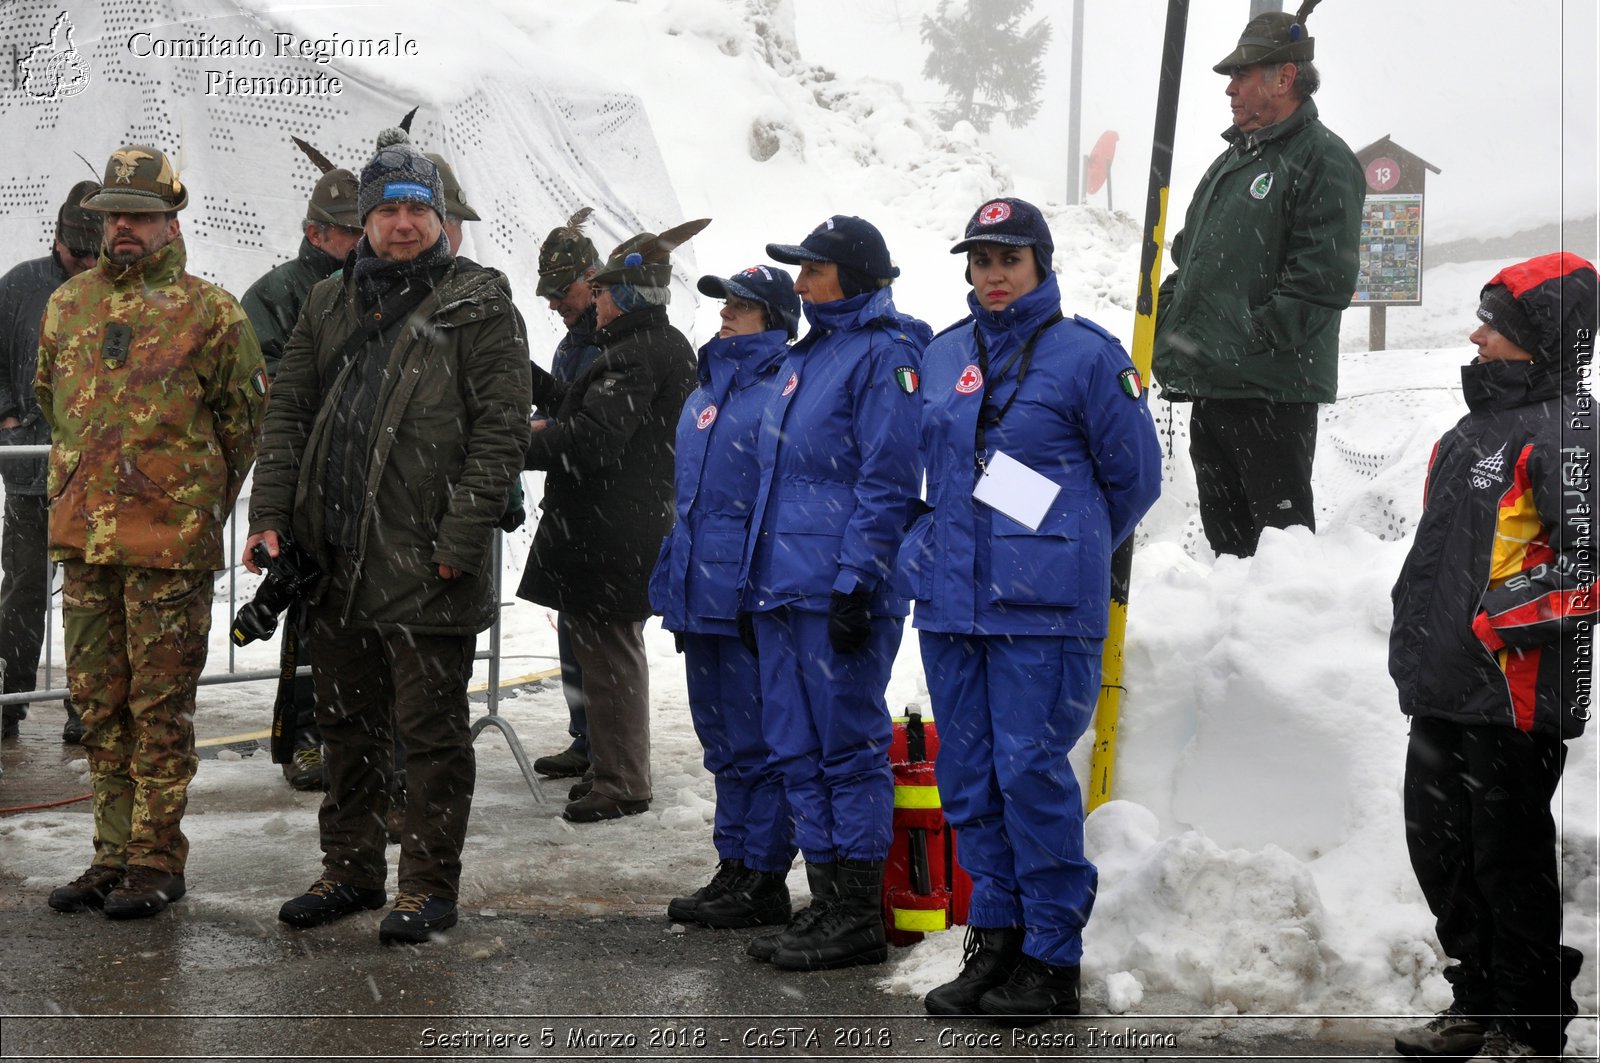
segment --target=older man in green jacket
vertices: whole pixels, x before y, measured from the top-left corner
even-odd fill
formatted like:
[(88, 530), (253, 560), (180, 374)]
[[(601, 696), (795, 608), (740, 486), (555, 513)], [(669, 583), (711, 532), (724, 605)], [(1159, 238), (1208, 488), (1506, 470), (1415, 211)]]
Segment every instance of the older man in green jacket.
[(1201, 518), (1208, 541), (1217, 554), (1252, 555), (1263, 527), (1315, 526), (1311, 473), (1317, 430), (1317, 405), (1336, 399), (1339, 318), (1354, 292), (1365, 179), (1351, 150), (1320, 122), (1312, 96), (1321, 81), (1312, 61), (1314, 42), (1296, 16), (1274, 11), (1250, 20), (1235, 50), (1213, 68), (1226, 76), (1234, 124), (1222, 134), (1230, 145), (1206, 171), (1171, 250), (1176, 269), (1161, 286), (1152, 368), (1164, 399), (1193, 402), (1190, 431)]
[(378, 928), (381, 941), (418, 943), (455, 924), (463, 845), (475, 781), (467, 698), (476, 638), (496, 617), (493, 538), (529, 439), (529, 360), (524, 337), (501, 274), (455, 259), (443, 234), (443, 191), (438, 170), (399, 130), (386, 130), (361, 176), (359, 203), (365, 231), (349, 269), (315, 287), (291, 337), (273, 388), (252, 498), (250, 550), (259, 542), (278, 558), (287, 532), (325, 574), (309, 603), (318, 722), (325, 742), (328, 789), (320, 813), (323, 871), (309, 890), (281, 906), (279, 920), (296, 927), (315, 926), (386, 903), (385, 831), (395, 741), (408, 749), (406, 805), (395, 907)]

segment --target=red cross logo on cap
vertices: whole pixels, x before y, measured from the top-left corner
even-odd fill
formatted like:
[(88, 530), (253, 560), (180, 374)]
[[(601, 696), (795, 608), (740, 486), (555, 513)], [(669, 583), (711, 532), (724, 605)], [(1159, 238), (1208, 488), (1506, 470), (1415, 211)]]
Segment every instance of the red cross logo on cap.
[(697, 428), (703, 432), (707, 428), (715, 421), (718, 411), (716, 404), (711, 404), (701, 411), (697, 419)]
[(981, 224), (990, 225), (997, 224), (1004, 221), (1011, 216), (1011, 206), (1003, 201), (995, 201), (984, 207), (979, 214), (979, 220)]
[(969, 363), (961, 373), (956, 382), (954, 390), (958, 393), (965, 395), (974, 393), (982, 387), (982, 376), (977, 366)]

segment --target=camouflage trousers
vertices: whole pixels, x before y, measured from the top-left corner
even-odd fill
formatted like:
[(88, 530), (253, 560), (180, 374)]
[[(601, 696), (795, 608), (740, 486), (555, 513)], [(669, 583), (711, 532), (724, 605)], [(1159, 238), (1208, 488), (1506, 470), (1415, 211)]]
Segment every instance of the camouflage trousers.
[(212, 572), (110, 566), (64, 561), (63, 619), (69, 689), (86, 729), (84, 740), (94, 792), (95, 864), (116, 867), (139, 864), (175, 874), (184, 870), (189, 845), (179, 826), (187, 804), (187, 790), (197, 768), (193, 726), (196, 687), (206, 659), (213, 593)]

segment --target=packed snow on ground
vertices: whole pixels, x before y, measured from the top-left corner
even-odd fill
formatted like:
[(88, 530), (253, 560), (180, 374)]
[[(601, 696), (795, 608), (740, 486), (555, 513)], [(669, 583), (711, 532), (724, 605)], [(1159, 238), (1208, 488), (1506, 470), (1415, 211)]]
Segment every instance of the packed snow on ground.
[[(1439, 949), (1405, 854), (1399, 796), (1407, 731), (1386, 668), (1390, 589), (1416, 526), (1428, 449), (1463, 411), (1458, 380), (1476, 291), (1497, 263), (1429, 270), (1427, 307), (1391, 314), (1391, 350), (1360, 353), (1358, 311), (1346, 318), (1340, 403), (1324, 408), (1316, 474), (1320, 531), (1268, 531), (1254, 559), (1213, 558), (1198, 532), (1183, 410), (1151, 403), (1170, 448), (1161, 500), (1138, 531), (1115, 796), (1087, 821), (1088, 849), (1101, 870), (1101, 891), (1086, 937), (1085, 977), (1114, 1011), (1161, 1005), (1201, 1013), (1383, 1014), (1432, 1012), (1449, 1001)], [(801, 55), (790, 0), (762, 0), (770, 31), (762, 34), (720, 0), (519, 5), (504, 0), (440, 21), (426, 4), (385, 4), (395, 28), (425, 27), (436, 55), (465, 55), (494, 38), (479, 69), (436, 61), (395, 90), (444, 102), (516, 67), (591, 70), (596, 82), (643, 97), (686, 215), (717, 219), (693, 244), (701, 269), (726, 276), (761, 258), (766, 241), (795, 242), (831, 212), (864, 214), (880, 225), (905, 272), (895, 289), (902, 308), (941, 327), (964, 313), (961, 262), (946, 252), (982, 199), (1007, 192), (1042, 202), (1053, 225), (1067, 310), (1092, 317), (1131, 342), (1140, 223), (1129, 213), (1059, 205), (1051, 190), (1014, 183), (1017, 169), (968, 130), (942, 132), (897, 82), (840, 75)], [(567, 783), (543, 783), (536, 801), (496, 731), (479, 740), (479, 778), (462, 894), (467, 909), (546, 907), (603, 912), (629, 901), (647, 911), (702, 883), (712, 870), (712, 787), (689, 722), (682, 667), (668, 634), (649, 624), (655, 801), (645, 816), (577, 828), (558, 818)], [(261, 919), (318, 870), (314, 795), (291, 793), (268, 762), (225, 750), (196, 776), (186, 828), (193, 842), (188, 903)], [(1576, 992), (1585, 1012), (1597, 1009), (1596, 739), (1574, 741), (1556, 808), (1562, 826), (1566, 938), (1590, 959)], [(88, 854), (88, 822), (79, 809), (0, 819), (0, 862), (38, 894), (80, 872)], [(502, 675), (534, 676), (555, 665), (554, 615), (512, 596), (532, 535), (526, 527), (506, 537)], [(562, 747), (567, 714), (558, 687), (526, 680), (499, 707), (532, 757)], [(270, 683), (202, 688), (197, 727), (203, 739), (258, 731), (270, 718)], [(960, 933), (946, 933), (894, 953), (880, 981), (885, 994), (921, 994), (957, 970)], [(928, 707), (913, 635), (909, 630), (886, 697), (891, 708)], [(262, 0), (265, 17), (317, 22), (322, 31), (359, 32), (360, 9), (277, 7)], [(220, 578), (211, 670), (228, 667), (226, 574)], [(275, 643), (237, 652), (239, 669), (275, 667)], [(714, 332), (716, 304), (706, 300), (696, 313), (697, 343)], [(1571, 1051), (1595, 1051), (1593, 1022), (1574, 1024)], [(549, 318), (543, 306), (524, 299), (530, 320)], [(269, 875), (238, 875), (240, 863), (273, 869)], [(797, 867), (789, 884), (803, 898), (804, 874)], [(531, 500), (540, 497), (539, 477), (526, 475)], [(1087, 741), (1070, 756), (1085, 771)], [(256, 585), (240, 577), (240, 601)]]

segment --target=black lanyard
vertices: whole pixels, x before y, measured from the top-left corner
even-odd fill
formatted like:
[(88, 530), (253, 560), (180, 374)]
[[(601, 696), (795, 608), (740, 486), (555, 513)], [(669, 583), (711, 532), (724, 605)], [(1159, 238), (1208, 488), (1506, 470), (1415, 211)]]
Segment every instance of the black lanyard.
[(1063, 313), (1058, 309), (1032, 333), (1023, 345), (995, 372), (993, 379), (998, 380), (1017, 367), (1016, 385), (1002, 406), (996, 409), (989, 399), (990, 374), (987, 349), (977, 322), (973, 328), (978, 357), (978, 364), (983, 383), (983, 396), (977, 420), (975, 443), (975, 466), (980, 477), (986, 470), (986, 436), (988, 428), (997, 426), (1015, 402), (1022, 388), (1025, 377), (1030, 368), (1036, 343), (1046, 330), (1064, 319)]

